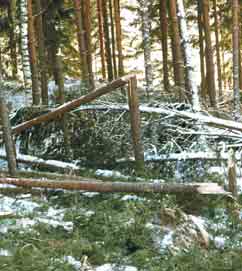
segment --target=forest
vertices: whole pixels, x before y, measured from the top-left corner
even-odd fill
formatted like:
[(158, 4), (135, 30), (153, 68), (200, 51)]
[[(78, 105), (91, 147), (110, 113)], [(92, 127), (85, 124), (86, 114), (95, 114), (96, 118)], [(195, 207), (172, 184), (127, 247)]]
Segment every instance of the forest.
[(0, 0), (0, 269), (6, 271), (187, 271), (242, 270), (242, 117), (241, 113), (242, 67), (242, 0), (16, 0)]

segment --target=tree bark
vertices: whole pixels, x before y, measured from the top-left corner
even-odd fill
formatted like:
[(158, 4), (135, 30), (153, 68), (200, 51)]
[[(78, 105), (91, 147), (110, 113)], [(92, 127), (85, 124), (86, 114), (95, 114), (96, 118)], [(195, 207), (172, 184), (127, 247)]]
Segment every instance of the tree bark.
[(34, 25), (33, 11), (32, 4), (32, 0), (27, 0), (28, 18), (28, 43), (30, 59), (31, 64), (32, 84), (32, 99), (33, 105), (39, 105), (40, 103), (40, 94), (38, 82), (38, 71), (37, 56), (35, 44), (36, 40), (35, 38)]
[(160, 16), (161, 36), (162, 47), (163, 65), (163, 80), (164, 90), (168, 92), (169, 90), (169, 85), (168, 58), (168, 29), (167, 10), (167, 1), (165, 0), (160, 0), (159, 7), (160, 12)]
[(43, 26), (42, 7), (41, 0), (37, 0), (35, 1), (36, 9), (36, 33), (38, 44), (39, 65), (40, 69), (41, 87), (41, 92), (42, 104), (44, 105), (48, 105), (48, 88), (47, 67), (47, 60), (46, 56), (45, 39), (44, 31)]
[(109, 21), (107, 7), (107, 2), (106, 0), (102, 0), (102, 4), (103, 20), (104, 37), (105, 41), (105, 50), (106, 54), (105, 54), (107, 66), (108, 77), (108, 81), (112, 81), (114, 77), (113, 74), (112, 56), (111, 51), (111, 47), (110, 40)]
[(106, 74), (105, 57), (104, 40), (103, 20), (102, 4), (102, 0), (97, 0), (97, 5), (98, 23), (99, 39), (100, 47), (101, 65), (101, 70), (103, 79), (106, 79)]
[(213, 51), (211, 37), (210, 23), (209, 16), (209, 0), (203, 0), (203, 8), (204, 28), (205, 33), (206, 49), (206, 62), (207, 80), (208, 92), (211, 106), (217, 107), (216, 106), (216, 96), (215, 81), (214, 68)]
[(184, 74), (184, 63), (182, 55), (181, 46), (180, 36), (179, 31), (179, 26), (177, 16), (176, 0), (170, 0), (169, 3), (169, 13), (171, 24), (171, 35), (172, 43), (173, 51), (172, 49), (173, 54), (174, 64), (174, 69), (173, 67), (174, 73), (175, 85), (179, 87), (179, 101), (185, 100), (184, 99), (184, 94), (183, 94), (185, 89)]
[(122, 44), (122, 30), (121, 26), (120, 9), (120, 0), (114, 0), (114, 11), (115, 17), (116, 35), (116, 41), (118, 53), (118, 73), (119, 77), (125, 76), (124, 75), (123, 53)]
[(240, 7), (239, 2), (238, 0), (234, 0), (232, 1), (233, 19), (233, 79), (234, 99), (234, 106), (235, 118), (238, 119), (240, 118), (240, 98), (239, 79), (239, 17)]
[(220, 98), (223, 96), (222, 81), (221, 62), (220, 52), (220, 48), (219, 29), (219, 19), (217, 11), (217, 0), (213, 0), (214, 14), (215, 26), (215, 30), (216, 48), (216, 52), (217, 76), (219, 92), (219, 96)]
[(4, 140), (7, 157), (8, 165), (9, 172), (11, 176), (15, 176), (16, 174), (17, 165), (16, 162), (16, 152), (12, 137), (11, 125), (10, 124), (8, 113), (8, 109), (3, 97), (1, 93), (0, 95), (0, 112), (1, 122), (3, 130), (3, 138)]

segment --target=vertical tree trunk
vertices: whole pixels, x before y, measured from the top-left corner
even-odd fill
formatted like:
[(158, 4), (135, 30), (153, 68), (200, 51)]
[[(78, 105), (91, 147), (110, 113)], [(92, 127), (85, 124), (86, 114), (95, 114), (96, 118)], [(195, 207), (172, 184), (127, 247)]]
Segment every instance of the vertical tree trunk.
[(84, 32), (82, 19), (81, 10), (81, 1), (79, 0), (73, 0), (74, 4), (75, 14), (75, 20), (77, 31), (77, 37), (79, 49), (80, 57), (80, 67), (82, 80), (88, 85), (88, 79), (89, 81), (88, 74), (88, 64), (86, 51), (87, 51), (85, 42), (84, 41)]
[(216, 48), (216, 53), (217, 75), (219, 91), (219, 97), (222, 97), (223, 93), (222, 86), (222, 79), (221, 66), (220, 49), (219, 29), (219, 20), (217, 10), (217, 0), (213, 0), (214, 11), (215, 29)]
[(160, 15), (161, 35), (162, 48), (163, 64), (163, 79), (164, 89), (165, 91), (169, 91), (169, 82), (168, 63), (168, 29), (167, 10), (167, 1), (165, 0), (160, 0), (159, 7), (160, 11)]
[(43, 26), (42, 7), (41, 0), (37, 0), (35, 1), (36, 7), (36, 33), (38, 44), (38, 51), (40, 68), (41, 84), (41, 90), (42, 104), (44, 105), (48, 105), (48, 88), (47, 69), (47, 61), (46, 57), (45, 40)]
[(109, 10), (110, 18), (111, 32), (112, 48), (112, 54), (113, 64), (114, 78), (117, 78), (117, 71), (116, 54), (116, 49), (115, 32), (114, 26), (113, 11), (113, 5), (112, 1), (114, 0), (109, 0)]
[(28, 47), (28, 19), (27, 4), (27, 0), (20, 0), (19, 2), (20, 16), (20, 34), (21, 38), (20, 42), (21, 46), (21, 55), (23, 74), (24, 81), (26, 96), (26, 102), (28, 105), (29, 99), (29, 97), (28, 88), (31, 87), (31, 74), (30, 63)]
[(180, 26), (181, 31), (182, 45), (184, 47), (185, 59), (185, 64), (186, 70), (189, 89), (191, 91), (192, 99), (192, 105), (194, 110), (199, 111), (201, 110), (199, 99), (198, 89), (196, 81), (194, 60), (193, 62), (192, 57), (193, 57), (192, 53), (193, 49), (190, 43), (189, 33), (187, 28), (186, 19), (183, 0), (177, 0), (178, 11)]
[(179, 100), (182, 101), (184, 95), (181, 94), (185, 91), (184, 72), (184, 65), (181, 48), (181, 44), (179, 32), (179, 28), (177, 16), (176, 0), (170, 0), (169, 3), (169, 12), (171, 23), (171, 36), (173, 49), (174, 69), (174, 75), (175, 83), (179, 88)]
[(8, 13), (10, 29), (9, 36), (9, 41), (12, 66), (12, 77), (13, 79), (17, 79), (17, 68), (18, 70), (17, 63), (17, 49), (16, 30), (16, 0), (10, 0), (9, 4)]
[(233, 19), (233, 79), (234, 99), (234, 104), (235, 118), (238, 119), (240, 118), (240, 98), (239, 79), (239, 15), (240, 9), (239, 0), (234, 0), (232, 1)]
[(32, 82), (32, 95), (33, 105), (39, 105), (40, 103), (40, 95), (38, 81), (38, 70), (37, 57), (35, 43), (34, 20), (33, 17), (32, 0), (27, 0), (28, 18), (28, 41), (30, 60), (31, 64)]
[(138, 0), (140, 7), (141, 12), (142, 28), (142, 36), (143, 42), (144, 58), (145, 72), (146, 92), (148, 96), (153, 89), (153, 74), (151, 58), (151, 36), (150, 38), (151, 32), (151, 6), (149, 1), (147, 0)]
[(16, 167), (17, 169), (16, 162), (16, 153), (15, 148), (12, 137), (11, 131), (11, 127), (8, 114), (8, 109), (3, 97), (1, 93), (0, 96), (0, 114), (1, 122), (3, 130), (3, 134), (6, 152), (8, 163), (9, 172), (11, 176), (15, 176), (16, 174)]
[(123, 54), (122, 47), (122, 30), (121, 26), (120, 9), (120, 0), (114, 0), (114, 10), (115, 16), (116, 34), (116, 41), (118, 53), (118, 73), (119, 77), (122, 77), (124, 74)]
[(202, 4), (200, 0), (197, 0), (197, 12), (198, 20), (199, 38), (199, 46), (200, 62), (201, 80), (201, 97), (202, 95), (203, 99), (206, 99), (206, 94), (207, 94), (206, 90), (206, 86), (205, 82), (206, 82), (205, 74), (204, 55), (205, 55), (204, 50), (204, 42), (203, 25), (202, 6)]
[(111, 81), (113, 80), (113, 71), (112, 58), (110, 41), (110, 37), (109, 32), (110, 34), (109, 28), (109, 24), (107, 8), (107, 4), (106, 0), (102, 0), (102, 4), (103, 20), (103, 24), (105, 43), (105, 49), (106, 53), (105, 55), (106, 59), (108, 76), (108, 80)]
[(88, 73), (89, 87), (90, 89), (94, 89), (95, 85), (94, 82), (94, 78), (92, 66), (92, 54), (91, 35), (91, 11), (90, 0), (82, 0), (82, 11), (84, 34), (84, 39), (86, 44), (87, 56)]
[(106, 79), (106, 75), (105, 58), (104, 40), (103, 22), (102, 2), (102, 0), (97, 0), (97, 5), (98, 23), (99, 39), (100, 47), (101, 63), (101, 67), (102, 75), (103, 79)]
[(210, 100), (211, 106), (216, 106), (216, 96), (215, 81), (214, 68), (213, 51), (211, 39), (210, 21), (209, 18), (209, 0), (203, 0), (203, 8), (204, 28), (205, 33), (206, 49), (206, 62), (207, 80), (208, 92)]

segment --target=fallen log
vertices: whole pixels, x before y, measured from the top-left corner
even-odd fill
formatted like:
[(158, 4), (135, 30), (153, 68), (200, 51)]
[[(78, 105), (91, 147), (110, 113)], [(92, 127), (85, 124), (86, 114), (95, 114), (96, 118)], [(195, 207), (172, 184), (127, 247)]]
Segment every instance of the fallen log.
[[(25, 164), (29, 164), (33, 166), (38, 166), (44, 168), (48, 168), (54, 170), (62, 170), (70, 172), (79, 172), (80, 168), (76, 165), (73, 163), (64, 162), (55, 160), (45, 160), (34, 156), (21, 154), (17, 154), (17, 156), (16, 158), (17, 162)], [(6, 158), (6, 154), (4, 151), (0, 151), (0, 158), (4, 159), (8, 159)]]
[(125, 76), (127, 77), (123, 77), (111, 82), (110, 83), (91, 92), (86, 95), (82, 96), (81, 97), (66, 103), (58, 107), (50, 112), (30, 120), (20, 124), (12, 128), (13, 133), (18, 134), (25, 130), (34, 126), (57, 118), (65, 113), (70, 111), (79, 106), (82, 104), (88, 103), (103, 95), (112, 91), (118, 88), (125, 86), (128, 82), (133, 76)]
[(14, 185), (20, 187), (25, 187), (54, 189), (77, 190), (95, 192), (112, 193), (116, 192), (137, 193), (169, 193), (173, 194), (182, 193), (195, 193), (207, 195), (228, 195), (229, 193), (225, 191), (222, 187), (215, 183), (201, 183), (179, 184), (166, 184), (157, 182), (149, 183), (121, 182), (103, 182), (99, 180), (91, 179), (93, 180), (87, 179), (80, 182), (76, 181), (65, 181), (41, 180), (35, 179), (13, 178), (5, 178), (1, 177), (0, 180), (0, 184), (5, 184)]

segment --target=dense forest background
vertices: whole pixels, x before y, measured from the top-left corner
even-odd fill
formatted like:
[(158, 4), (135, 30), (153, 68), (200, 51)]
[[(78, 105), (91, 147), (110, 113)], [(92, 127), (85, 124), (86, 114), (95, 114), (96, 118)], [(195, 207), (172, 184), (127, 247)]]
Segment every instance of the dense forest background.
[(241, 100), (242, 78), (242, 44), (241, 39), (242, 19), (242, 0), (12, 0), (0, 0), (0, 237), (0, 269), (10, 271), (82, 270), (91, 271), (229, 270), (241, 270), (242, 180), (241, 164), (242, 150)]

